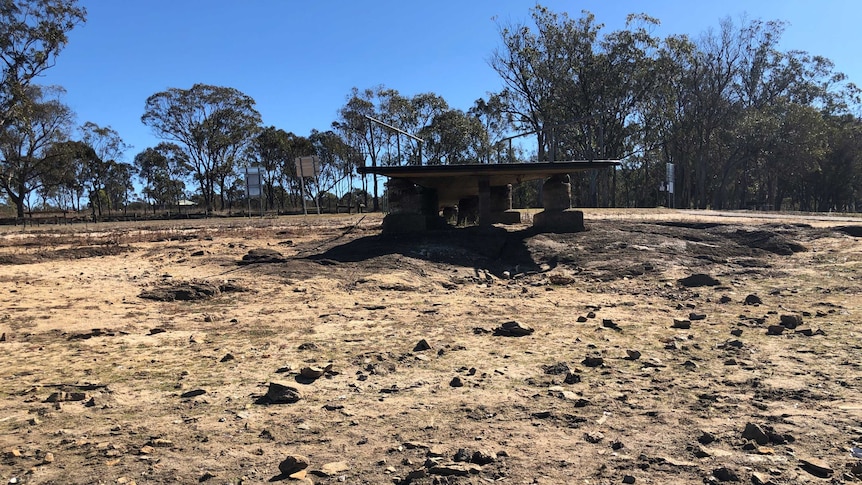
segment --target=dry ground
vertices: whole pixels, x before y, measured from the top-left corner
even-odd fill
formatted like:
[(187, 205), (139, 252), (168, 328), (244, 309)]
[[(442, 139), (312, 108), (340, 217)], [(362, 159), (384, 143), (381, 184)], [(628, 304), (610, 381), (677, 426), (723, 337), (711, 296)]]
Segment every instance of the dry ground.
[[(862, 297), (861, 220), (747, 218), (706, 213), (592, 211), (585, 214), (589, 231), (577, 234), (536, 234), (525, 225), (485, 231), (470, 227), (418, 237), (382, 238), (379, 215), (82, 226), (5, 230), (0, 241), (0, 483), (254, 483), (293, 480), (280, 474), (279, 465), (289, 454), (309, 457), (307, 483), (522, 484), (677, 484), (740, 480), (744, 483), (860, 483), (862, 437)], [(265, 397), (273, 381), (296, 388), (301, 398), (293, 403), (273, 404)], [(501, 324), (512, 319), (535, 332), (517, 337), (494, 334)], [(685, 286), (680, 280), (699, 273), (716, 279), (714, 286)], [(301, 368), (332, 364), (317, 380), (300, 376)]]

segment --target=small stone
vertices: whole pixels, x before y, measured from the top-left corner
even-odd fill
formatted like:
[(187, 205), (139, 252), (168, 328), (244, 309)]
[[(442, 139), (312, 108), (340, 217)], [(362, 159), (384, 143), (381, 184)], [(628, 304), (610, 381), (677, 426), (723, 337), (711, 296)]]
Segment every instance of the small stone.
[(460, 377), (456, 376), (454, 377), (453, 377), (449, 384), (451, 388), (452, 387), (462, 387), (465, 385), (464, 384)]
[(477, 465), (468, 463), (442, 463), (433, 465), (427, 468), (427, 473), (432, 475), (449, 476), (467, 476), (473, 474), (477, 474), (481, 471), (481, 467)]
[(625, 475), (623, 478), (622, 483), (627, 484), (634, 484), (636, 481), (635, 477), (630, 475)]
[(413, 349), (414, 352), (417, 352), (424, 351), (432, 349), (431, 345), (428, 343), (426, 339), (421, 339), (415, 346)]
[(725, 304), (731, 302), (732, 300), (729, 296), (725, 295), (724, 295), (720, 297), (719, 302), (721, 304)]
[(615, 451), (617, 451), (625, 447), (624, 443), (618, 440), (616, 440), (611, 443), (611, 448)]
[(230, 361), (235, 360), (235, 358), (232, 354), (228, 353), (220, 359), (220, 363), (221, 361), (222, 363)]
[(604, 435), (600, 432), (588, 432), (590, 433), (585, 433), (584, 438), (588, 443), (596, 444), (600, 442), (604, 439)]
[(55, 460), (54, 454), (51, 452), (47, 452), (44, 457), (43, 459), (43, 463), (45, 464), (49, 464), (54, 462)]
[(151, 454), (155, 451), (154, 447), (149, 445), (145, 445), (139, 450), (140, 454), (142, 454), (146, 455)]
[(739, 328), (731, 330), (731, 335), (738, 337), (742, 335), (743, 331), (742, 329), (737, 329)]
[(589, 319), (597, 318), (596, 317), (596, 313), (593, 311), (591, 311), (587, 313), (586, 317)]
[(825, 461), (814, 458), (800, 458), (800, 467), (807, 472), (820, 478), (828, 478), (833, 475), (834, 471)]
[(598, 356), (587, 356), (582, 362), (582, 364), (588, 367), (598, 367), (603, 365), (603, 358)]
[(28, 424), (32, 425), (30, 426), (35, 426), (41, 424), (41, 420), (40, 419), (36, 417), (33, 417), (28, 420)]
[(613, 321), (614, 320), (609, 319), (603, 319), (602, 324), (603, 328), (609, 328), (618, 331), (622, 329)]
[(627, 349), (626, 352), (627, 356), (626, 357), (627, 360), (637, 360), (642, 356), (641, 352), (637, 350)]
[(782, 335), (783, 333), (786, 329), (787, 328), (781, 325), (769, 325), (767, 329), (767, 335)]
[(730, 469), (725, 467), (721, 467), (713, 471), (713, 475), (717, 479), (722, 482), (726, 482), (731, 481), (736, 482), (740, 481), (738, 474), (734, 471)]
[(6, 342), (7, 340), (6, 334), (4, 331), (1, 335), (0, 333), (0, 342)]
[(687, 319), (674, 318), (673, 321), (671, 328), (682, 329), (690, 329), (691, 327), (691, 321)]
[(310, 463), (308, 458), (302, 455), (288, 455), (279, 465), (279, 470), (283, 475), (291, 477), (297, 473), (306, 470)]
[(579, 323), (584, 323), (588, 321), (588, 318), (585, 316), (578, 316), (576, 320)]

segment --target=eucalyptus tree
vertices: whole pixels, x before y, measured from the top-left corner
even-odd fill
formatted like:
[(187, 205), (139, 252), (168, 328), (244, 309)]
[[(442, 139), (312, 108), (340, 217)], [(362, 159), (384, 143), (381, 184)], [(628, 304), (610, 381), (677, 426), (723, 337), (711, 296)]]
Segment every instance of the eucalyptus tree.
[(55, 171), (58, 153), (50, 149), (53, 145), (68, 139), (72, 125), (74, 114), (71, 109), (60, 101), (59, 97), (63, 89), (31, 85), (26, 88), (27, 102), (21, 104), (16, 116), (7, 120), (7, 125), (0, 130), (0, 187), (11, 202), (15, 205), (17, 217), (24, 217), (25, 203), (29, 195), (51, 183), (49, 175)]
[(172, 88), (152, 95), (147, 99), (142, 122), (151, 128), (157, 136), (177, 144), (183, 149), (191, 165), (203, 199), (208, 211), (213, 210), (217, 194), (221, 199), (221, 205), (224, 206), (224, 194), (229, 176), (234, 172), (240, 157), (255, 135), (261, 120), (253, 99), (234, 88), (196, 84), (189, 89)]
[[(376, 167), (380, 165), (382, 152), (389, 134), (373, 124), (367, 117), (379, 118), (384, 110), (380, 107), (386, 99), (392, 97), (393, 92), (382, 85), (374, 87), (360, 90), (354, 86), (347, 98), (346, 104), (339, 110), (339, 119), (333, 123), (333, 128), (341, 132), (345, 138), (353, 143), (354, 149), (371, 161), (371, 166)], [(380, 211), (377, 176), (373, 175), (373, 211)], [(363, 176), (363, 190), (367, 193), (367, 178)]]
[[(323, 132), (313, 130), (308, 139), (319, 161), (319, 172), (313, 177), (310, 186), (319, 211), (320, 199), (328, 192), (335, 190), (340, 183), (350, 176), (354, 168), (353, 163), (355, 159), (353, 149), (335, 132), (330, 130)], [(340, 195), (336, 193), (336, 198)]]
[(57, 56), (68, 42), (68, 33), (76, 26), (84, 22), (86, 17), (86, 10), (74, 0), (0, 0), (0, 129), (6, 126), (10, 120), (24, 114), (21, 110), (28, 109), (21, 105), (31, 100), (28, 94), (28, 87), (35, 78), (54, 65)]
[(487, 145), (487, 134), (481, 122), (475, 117), (458, 110), (449, 110), (435, 116), (429, 125), (422, 129), (419, 134), (425, 141), (425, 154), (428, 165), (447, 165), (479, 163), (481, 150)]
[[(481, 98), (477, 99), (469, 110), (467, 114), (475, 118), (482, 126), (483, 135), (477, 141), (476, 152), (480, 163), (487, 163), (507, 161), (512, 162), (513, 155), (510, 151), (508, 146), (503, 140), (511, 131), (513, 122), (511, 114), (506, 112), (507, 100), (506, 102), (507, 92), (488, 94), (488, 99)], [(504, 158), (502, 153), (506, 154)]]
[(185, 178), (191, 173), (191, 167), (184, 152), (178, 145), (171, 143), (161, 143), (155, 147), (148, 148), (136, 155), (134, 159), (134, 165), (140, 178), (145, 184), (142, 193), (152, 201), (154, 213), (157, 206), (162, 206), (179, 203), (185, 192)]
[(261, 129), (248, 146), (248, 159), (256, 164), (261, 172), (262, 189), (267, 201), (269, 209), (273, 209), (278, 202), (278, 208), (283, 208), (285, 191), (283, 168), (290, 167), (288, 161), (292, 160), (291, 139), (294, 135), (276, 127), (272, 126)]
[[(129, 147), (122, 139), (117, 131), (109, 126), (102, 127), (95, 123), (88, 121), (81, 126), (82, 142), (92, 148), (95, 155), (82, 169), (83, 182), (90, 188), (90, 200), (95, 217), (101, 217), (105, 209), (110, 210), (118, 207), (114, 203), (120, 200), (127, 191), (131, 185), (131, 170), (124, 167), (121, 161)], [(121, 181), (124, 176), (127, 180)]]

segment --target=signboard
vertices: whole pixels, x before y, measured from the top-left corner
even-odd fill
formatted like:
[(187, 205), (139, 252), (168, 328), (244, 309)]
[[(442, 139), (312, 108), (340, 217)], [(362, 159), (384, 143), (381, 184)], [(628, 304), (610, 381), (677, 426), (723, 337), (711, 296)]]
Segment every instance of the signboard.
[(666, 168), (666, 189), (669, 194), (674, 194), (674, 181), (675, 177), (674, 168), (674, 164), (670, 163), (667, 163)]
[(319, 157), (315, 156), (307, 156), (303, 157), (298, 157), (295, 159), (296, 169), (297, 176), (304, 178), (309, 177), (316, 177), (319, 173)]
[(261, 196), (262, 179), (259, 167), (247, 167), (245, 175), (246, 181), (246, 187), (247, 197), (257, 197)]

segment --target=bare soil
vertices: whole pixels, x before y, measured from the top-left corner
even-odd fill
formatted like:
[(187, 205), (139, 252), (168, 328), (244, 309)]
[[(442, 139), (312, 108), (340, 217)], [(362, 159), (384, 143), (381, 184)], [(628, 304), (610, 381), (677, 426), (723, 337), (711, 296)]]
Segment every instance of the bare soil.
[[(859, 240), (861, 222), (799, 217), (766, 218), (669, 211), (595, 211), (586, 212), (588, 231), (574, 234), (539, 234), (526, 225), (482, 229), (471, 227), (411, 236), (381, 237), (379, 215), (73, 226), (5, 231), (0, 243), (0, 483), (79, 484), (102, 483), (284, 483), (543, 484), (665, 484), (731, 481), (783, 484), (860, 482), (862, 435), (862, 247)], [(279, 466), (288, 456), (308, 458), (307, 477), (298, 481), (281, 473)]]

